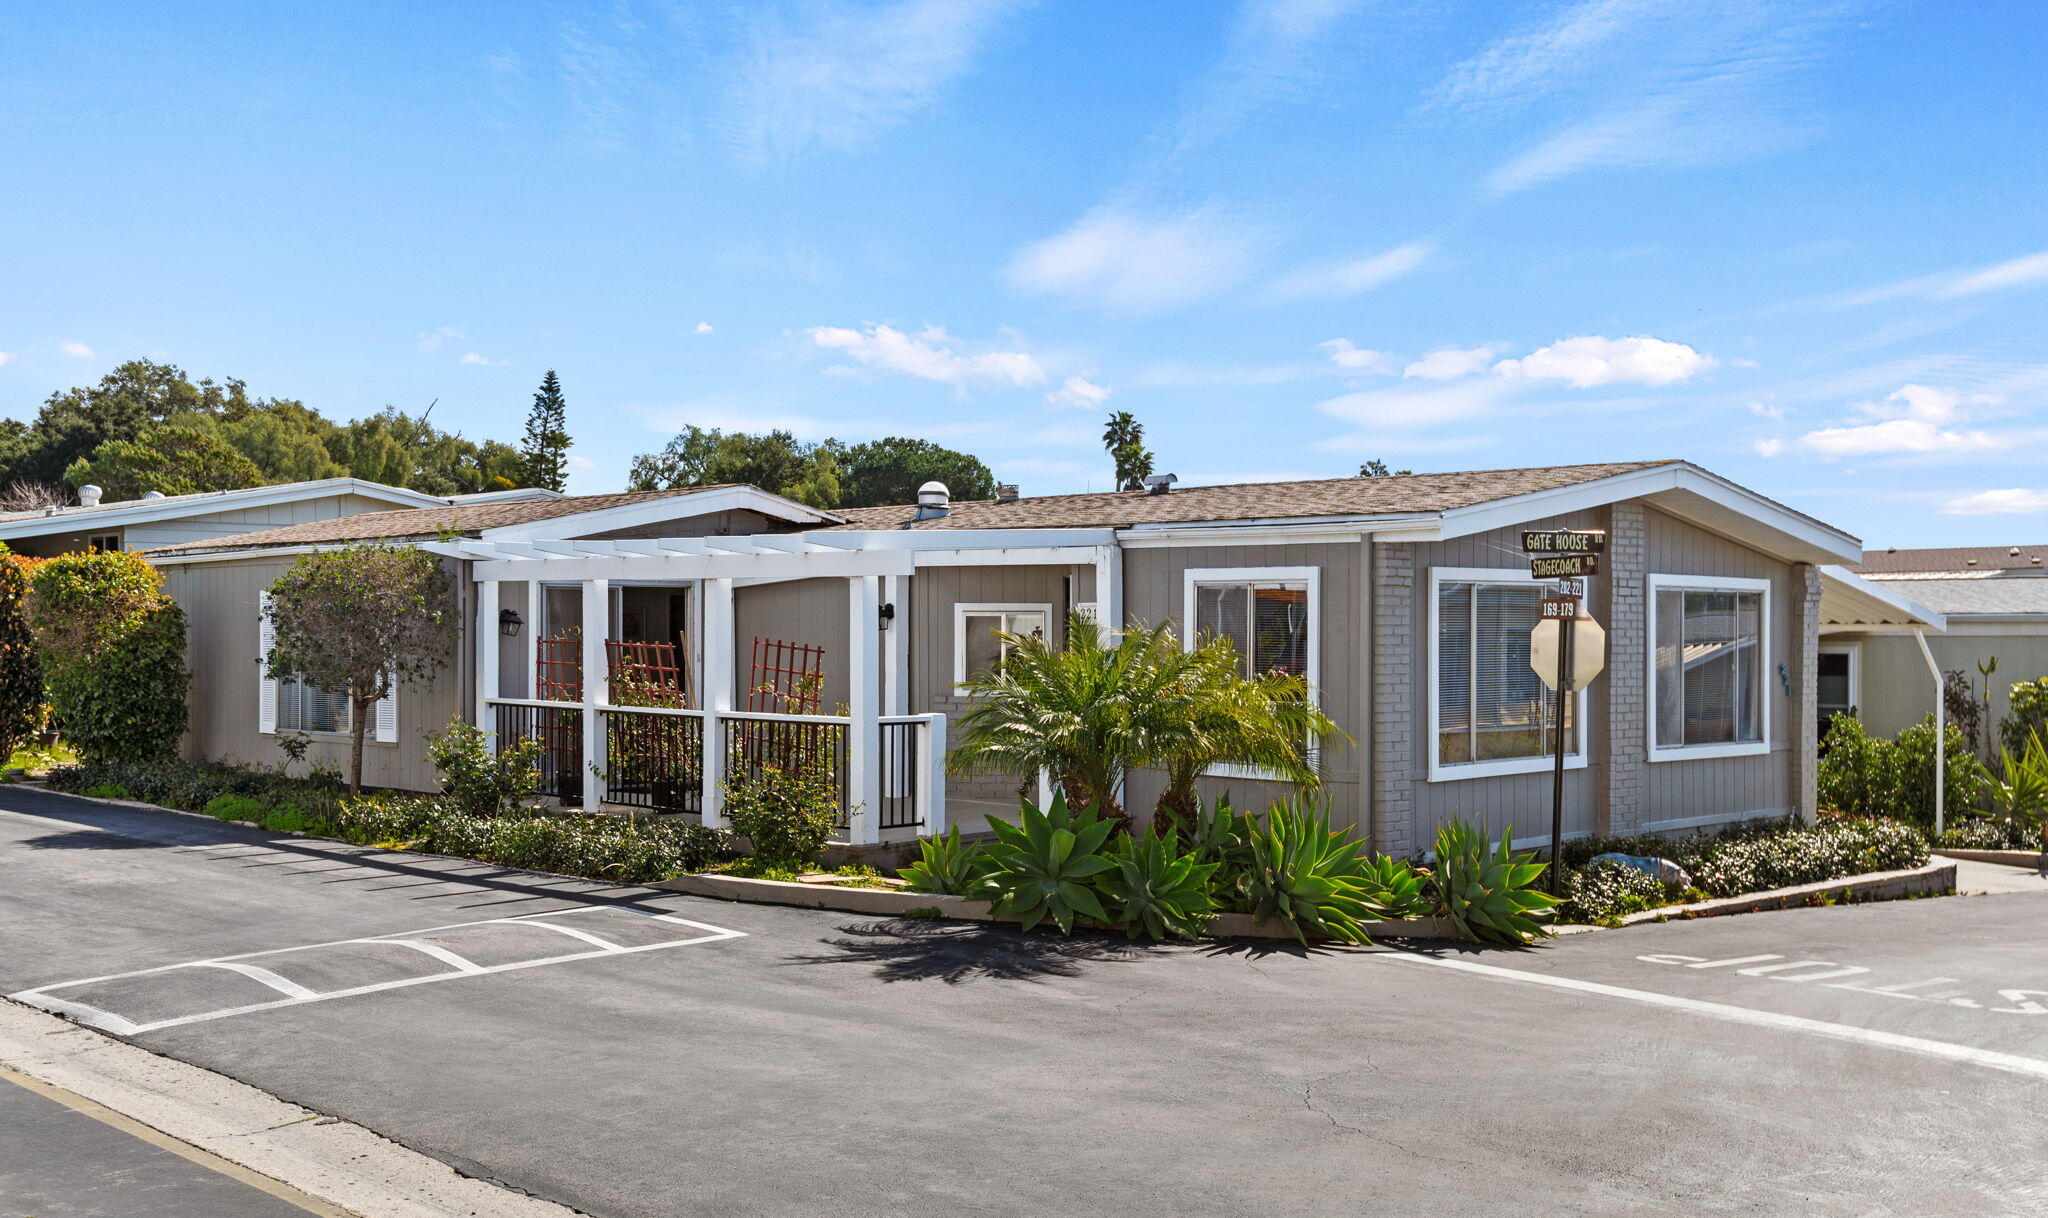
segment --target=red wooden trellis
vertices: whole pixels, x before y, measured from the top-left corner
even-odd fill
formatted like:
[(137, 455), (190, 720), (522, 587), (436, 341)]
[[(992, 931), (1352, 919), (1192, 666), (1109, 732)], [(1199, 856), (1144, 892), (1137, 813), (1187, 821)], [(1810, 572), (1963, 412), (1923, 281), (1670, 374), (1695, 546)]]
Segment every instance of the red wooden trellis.
[(535, 686), (537, 699), (545, 701), (580, 701), (582, 697), (582, 639), (575, 634), (537, 639)]
[(675, 643), (618, 640), (614, 639), (606, 642), (611, 686), (610, 695), (613, 704), (624, 706), (649, 706), (688, 709), (692, 701), (690, 671)]
[(753, 638), (751, 674), (748, 689), (748, 710), (795, 714), (816, 713), (820, 710), (825, 675), (823, 663), (823, 646), (760, 638)]

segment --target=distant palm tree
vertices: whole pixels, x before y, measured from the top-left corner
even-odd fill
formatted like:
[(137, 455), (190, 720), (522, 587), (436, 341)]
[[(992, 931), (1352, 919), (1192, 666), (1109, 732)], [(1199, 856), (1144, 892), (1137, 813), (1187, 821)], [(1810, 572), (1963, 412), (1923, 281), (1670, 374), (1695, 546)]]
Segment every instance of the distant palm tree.
[(1271, 771), (1288, 780), (1312, 786), (1318, 782), (1311, 751), (1316, 739), (1338, 733), (1334, 723), (1308, 704), (1302, 679), (1277, 673), (1247, 679), (1235, 644), (1222, 638), (1185, 650), (1169, 625), (1129, 629), (1113, 638), (1093, 621), (1076, 616), (1069, 624), (1065, 646), (1027, 635), (1005, 635), (1006, 655), (999, 671), (980, 675), (966, 686), (975, 707), (966, 714), (949, 762), (955, 770), (991, 765), (1020, 775), (1047, 771), (1073, 807), (1099, 806), (1107, 816), (1125, 816), (1117, 789), (1126, 770), (1153, 767), (1164, 771), (1168, 782), (1153, 813), (1162, 827), (1195, 811), (1195, 781), (1214, 764), (1236, 764)]

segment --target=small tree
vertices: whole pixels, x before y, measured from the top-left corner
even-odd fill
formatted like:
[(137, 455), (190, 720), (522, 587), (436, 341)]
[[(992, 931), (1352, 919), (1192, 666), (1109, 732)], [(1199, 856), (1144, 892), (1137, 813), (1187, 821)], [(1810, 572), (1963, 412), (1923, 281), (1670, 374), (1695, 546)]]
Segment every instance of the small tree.
[(185, 623), (182, 612), (162, 591), (162, 575), (137, 553), (97, 552), (65, 555), (35, 564), (28, 578), (27, 625), (35, 639), (52, 704), (67, 740), (89, 761), (130, 760), (169, 753), (184, 730), (189, 673), (184, 663)]
[(269, 590), (274, 643), (266, 661), (268, 673), (275, 678), (297, 677), (321, 689), (345, 694), (349, 700), (351, 743), (349, 790), (360, 792), (364, 735), (373, 707), (402, 683), (428, 680), (448, 662), (456, 627), (449, 582), (437, 557), (415, 548), (368, 544), (303, 556)]
[(566, 401), (556, 374), (551, 368), (545, 375), (538, 392), (534, 394), (521, 451), (521, 461), (526, 483), (558, 492), (565, 490), (567, 462), (571, 439), (566, 430)]
[(26, 617), (28, 583), (26, 562), (0, 546), (0, 754), (9, 757), (30, 740), (40, 723), (45, 694), (43, 673)]

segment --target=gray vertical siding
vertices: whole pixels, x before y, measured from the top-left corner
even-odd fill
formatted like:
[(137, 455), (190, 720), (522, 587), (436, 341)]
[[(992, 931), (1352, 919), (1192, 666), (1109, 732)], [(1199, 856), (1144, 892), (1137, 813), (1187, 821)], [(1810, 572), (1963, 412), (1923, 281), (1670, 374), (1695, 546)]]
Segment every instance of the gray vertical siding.
[[(1890, 737), (1934, 713), (1934, 683), (1916, 641), (1909, 635), (1830, 634), (1821, 639), (1823, 649), (1854, 648), (1858, 658), (1858, 716), (1869, 731)], [(2010, 687), (2016, 683), (2048, 677), (2048, 624), (1971, 623), (1952, 619), (1947, 633), (1929, 633), (1926, 640), (1940, 670), (1964, 672), (1980, 695), (1987, 685), (1977, 668), (1995, 658), (1999, 666), (1988, 682), (1992, 701), (1984, 724), (1989, 741), (1995, 741), (1998, 721), (2010, 712)], [(1910, 596), (1911, 584), (1898, 585)]]
[(836, 578), (785, 581), (735, 588), (735, 706), (743, 709), (748, 705), (747, 692), (751, 685), (751, 650), (754, 637), (823, 646), (825, 677), (822, 689), (822, 710), (826, 713), (841, 713), (848, 702), (849, 637), (848, 632), (848, 581)]
[[(289, 568), (292, 558), (183, 564), (164, 568), (167, 591), (186, 613), (188, 624), (188, 662), (192, 671), (188, 725), (183, 751), (187, 757), (269, 765), (283, 761), (273, 737), (259, 733), (258, 682), (261, 666), (258, 620), (259, 594)], [(464, 711), (466, 672), (457, 648), (451, 651), (450, 662), (430, 683), (401, 686), (396, 700), (398, 741), (385, 745), (366, 738), (364, 749), (364, 783), (410, 790), (434, 790), (436, 782), (423, 737)], [(346, 769), (350, 743), (344, 734), (315, 734), (310, 756)], [(464, 605), (469, 604), (464, 578), (450, 571)]]
[[(1292, 544), (1142, 548), (1123, 551), (1126, 617), (1149, 625), (1167, 621), (1183, 632), (1185, 572), (1199, 568), (1312, 567), (1319, 569), (1320, 621), (1316, 683), (1322, 708), (1348, 737), (1329, 740), (1322, 751), (1326, 797), (1333, 823), (1365, 831), (1360, 744), (1366, 734), (1359, 659), (1365, 634), (1362, 624), (1365, 545), (1359, 541)], [(1238, 808), (1260, 809), (1292, 792), (1287, 785), (1253, 780), (1213, 778), (1201, 780), (1200, 796), (1205, 803), (1226, 792)], [(1139, 771), (1127, 783), (1127, 801), (1133, 812), (1150, 812), (1162, 788), (1163, 775)]]

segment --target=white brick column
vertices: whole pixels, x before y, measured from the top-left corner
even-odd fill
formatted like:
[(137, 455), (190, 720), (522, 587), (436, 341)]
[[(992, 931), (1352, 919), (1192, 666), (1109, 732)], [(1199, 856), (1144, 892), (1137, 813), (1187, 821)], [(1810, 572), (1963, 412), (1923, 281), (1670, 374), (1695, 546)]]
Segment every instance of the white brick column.
[(1416, 724), (1423, 716), (1414, 669), (1416, 620), (1414, 555), (1410, 545), (1371, 542), (1371, 631), (1370, 828), (1372, 849), (1395, 856), (1410, 856), (1420, 850), (1412, 794)]
[(1647, 632), (1649, 623), (1647, 510), (1640, 502), (1626, 501), (1609, 507), (1608, 540), (1603, 575), (1595, 578), (1606, 587), (1608, 655), (1596, 698), (1603, 711), (1604, 738), (1598, 771), (1603, 777), (1596, 800), (1596, 833), (1631, 834), (1646, 820), (1649, 721)]

